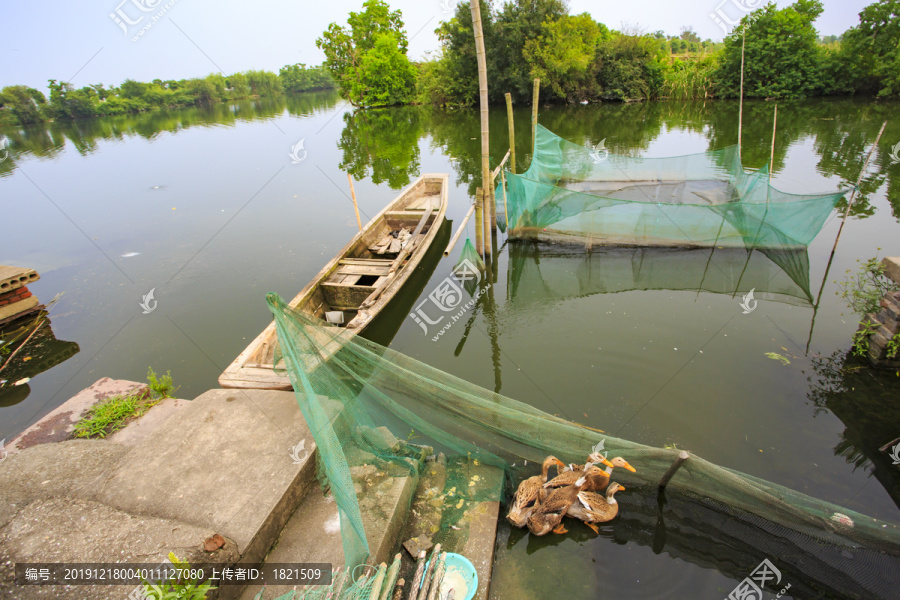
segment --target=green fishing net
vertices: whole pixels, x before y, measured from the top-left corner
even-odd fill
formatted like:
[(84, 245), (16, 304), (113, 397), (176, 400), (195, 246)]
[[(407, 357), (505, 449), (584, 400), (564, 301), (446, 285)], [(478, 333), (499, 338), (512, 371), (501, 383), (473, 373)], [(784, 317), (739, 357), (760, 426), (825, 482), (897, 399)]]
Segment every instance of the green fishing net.
[[(380, 487), (361, 485), (360, 477), (384, 477), (388, 488), (392, 479), (433, 477), (439, 455), (449, 471), (444, 484), (436, 487), (432, 501), (461, 510), (475, 502), (498, 501), (550, 453), (567, 463), (581, 461), (602, 440), (610, 456), (623, 456), (638, 469), (636, 474), (616, 471), (616, 479), (628, 488), (619, 522), (625, 524), (656, 520), (656, 484), (678, 455), (676, 450), (648, 447), (573, 423), (481, 387), (358, 336), (348, 340), (340, 336), (342, 329), (325, 326), (288, 306), (276, 293), (266, 297), (275, 320), (279, 341), (299, 405), (313, 435), (327, 482), (339, 507), (344, 553), (348, 569), (372, 559), (361, 508), (377, 504)], [(711, 557), (724, 557), (717, 568), (739, 572), (743, 563), (731, 560), (777, 552), (780, 565), (798, 579), (809, 580), (811, 589), (854, 590), (852, 597), (885, 597), (893, 585), (890, 574), (900, 570), (900, 528), (761, 479), (692, 456), (670, 482), (667, 492), (673, 500), (666, 518), (687, 528), (668, 533), (673, 542), (693, 531), (677, 548), (690, 554), (692, 547), (705, 549), (690, 559), (709, 566)], [(455, 517), (442, 520), (440, 528), (451, 530)], [(432, 539), (447, 539), (443, 530)]]
[(496, 192), (499, 227), (513, 238), (606, 245), (669, 246), (728, 246), (781, 249), (806, 247), (815, 237), (846, 189), (823, 194), (788, 194), (769, 186), (768, 166), (751, 173), (742, 168), (738, 146), (697, 154), (663, 158), (640, 158), (611, 154), (604, 147), (588, 148), (568, 141), (537, 125), (533, 163), (523, 175), (506, 173), (506, 189), (499, 185)]

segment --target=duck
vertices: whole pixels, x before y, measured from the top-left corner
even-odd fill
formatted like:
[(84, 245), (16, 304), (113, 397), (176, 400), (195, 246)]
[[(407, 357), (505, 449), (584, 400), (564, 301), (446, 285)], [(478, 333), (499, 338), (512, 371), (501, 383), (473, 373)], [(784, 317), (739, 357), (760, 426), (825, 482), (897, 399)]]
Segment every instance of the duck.
[(614, 457), (606, 466), (608, 467), (604, 470), (601, 470), (600, 474), (593, 476), (584, 491), (593, 492), (602, 492), (609, 485), (611, 474), (614, 467), (623, 468), (635, 474), (637, 470), (632, 466), (622, 457)]
[(550, 467), (556, 466), (558, 475), (565, 466), (563, 462), (554, 456), (547, 456), (543, 463), (540, 475), (527, 478), (521, 482), (515, 494), (506, 518), (513, 525), (520, 528), (525, 526), (528, 518), (532, 512), (540, 490), (547, 481)]
[[(595, 453), (588, 456), (587, 461), (584, 465), (574, 464), (570, 464), (553, 479), (545, 483), (542, 487), (549, 488), (558, 488), (573, 485), (581, 476), (585, 471), (585, 469), (597, 463), (605, 465), (610, 471), (615, 466), (601, 455)], [(594, 490), (593, 481), (589, 482), (589, 489)], [(603, 473), (602, 469), (598, 469), (599, 473)]]
[(626, 489), (620, 483), (614, 482), (607, 487), (605, 498), (596, 492), (581, 491), (576, 494), (576, 501), (572, 503), (567, 511), (568, 515), (579, 519), (586, 523), (589, 527), (599, 534), (599, 529), (596, 524), (610, 521), (617, 516), (619, 507), (614, 497), (614, 493)]
[[(572, 505), (576, 502), (579, 493), (588, 482), (587, 474), (583, 473), (581, 477), (572, 485), (558, 488), (546, 488), (542, 486), (539, 490), (537, 499), (531, 514), (526, 521), (529, 531), (536, 536), (543, 536), (550, 532), (562, 534), (568, 531), (562, 523), (563, 518)], [(601, 470), (597, 467), (593, 466), (588, 469)]]

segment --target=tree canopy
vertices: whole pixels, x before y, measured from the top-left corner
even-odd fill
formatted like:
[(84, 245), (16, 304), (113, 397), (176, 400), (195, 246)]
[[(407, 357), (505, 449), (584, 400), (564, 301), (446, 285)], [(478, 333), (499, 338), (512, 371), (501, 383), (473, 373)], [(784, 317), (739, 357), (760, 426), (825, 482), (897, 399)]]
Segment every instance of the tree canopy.
[(365, 0), (363, 12), (350, 12), (347, 28), (332, 22), (315, 44), (326, 54), (326, 63), (342, 96), (356, 106), (383, 106), (407, 102), (412, 98), (415, 88), (415, 70), (407, 56), (407, 39), (404, 31), (401, 11), (390, 11), (389, 5), (383, 0)]

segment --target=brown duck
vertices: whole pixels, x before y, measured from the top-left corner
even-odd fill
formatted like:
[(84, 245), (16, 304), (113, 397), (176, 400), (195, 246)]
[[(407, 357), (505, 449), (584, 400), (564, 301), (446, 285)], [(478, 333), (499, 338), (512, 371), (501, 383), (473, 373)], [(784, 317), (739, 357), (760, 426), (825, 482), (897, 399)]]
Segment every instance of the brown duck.
[(506, 518), (513, 525), (520, 528), (525, 526), (528, 518), (532, 513), (539, 492), (547, 481), (549, 468), (556, 465), (558, 472), (566, 466), (559, 459), (553, 456), (548, 456), (543, 462), (540, 476), (533, 476), (522, 481), (518, 487)]
[[(585, 468), (597, 463), (602, 464), (611, 470), (615, 466), (601, 455), (596, 453), (588, 456), (587, 461), (584, 465), (571, 464), (566, 468), (569, 469), (558, 473), (557, 477), (543, 484), (545, 488), (559, 488), (572, 485), (579, 479), (584, 472)], [(594, 490), (593, 484), (590, 480), (586, 489)], [(599, 474), (604, 472), (598, 469)]]
[(578, 494), (583, 489), (594, 470), (600, 471), (598, 467), (591, 465), (573, 485), (557, 488), (549, 488), (541, 487), (533, 510), (526, 523), (531, 533), (538, 536), (542, 536), (552, 531), (559, 534), (568, 532), (562, 523), (563, 518), (573, 503), (577, 501)]
[(617, 502), (613, 496), (618, 491), (626, 489), (617, 482), (613, 482), (608, 486), (605, 498), (596, 492), (584, 491), (577, 493), (575, 502), (571, 504), (567, 512), (567, 515), (580, 519), (599, 534), (599, 528), (594, 524), (611, 521), (617, 516), (619, 507)]

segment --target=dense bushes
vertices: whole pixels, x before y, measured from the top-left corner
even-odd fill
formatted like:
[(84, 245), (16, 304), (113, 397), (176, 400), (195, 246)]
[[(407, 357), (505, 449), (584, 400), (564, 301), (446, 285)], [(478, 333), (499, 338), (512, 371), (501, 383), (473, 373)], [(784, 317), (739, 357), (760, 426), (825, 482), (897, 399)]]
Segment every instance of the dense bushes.
[[(741, 46), (745, 42), (745, 96), (763, 98), (799, 98), (822, 95), (867, 94), (892, 97), (900, 95), (900, 0), (878, 0), (860, 12), (860, 23), (840, 37), (820, 38), (813, 24), (823, 10), (822, 0), (800, 0), (780, 10), (774, 1), (748, 14), (722, 44), (701, 40), (690, 27), (683, 28), (680, 36), (666, 36), (663, 32), (611, 31), (586, 14), (570, 16), (561, 0), (509, 0), (496, 10), (490, 0), (482, 1), (491, 102), (502, 102), (505, 91), (521, 102), (530, 100), (532, 78), (542, 78), (542, 101), (571, 102), (592, 98), (623, 99), (737, 97), (740, 87)], [(418, 101), (440, 104), (470, 105), (476, 101), (477, 76), (469, 5), (460, 3), (453, 18), (438, 29), (443, 51), (439, 58), (419, 66)]]
[(128, 79), (119, 86), (106, 88), (100, 83), (76, 89), (69, 83), (49, 80), (49, 100), (38, 90), (24, 86), (7, 86), (0, 91), (0, 126), (23, 125), (55, 119), (65, 120), (139, 113), (151, 110), (213, 105), (220, 102), (271, 96), (287, 92), (293, 93), (332, 88), (335, 84), (325, 67), (307, 68), (303, 63), (284, 66), (278, 74), (266, 71), (248, 71), (227, 76), (212, 74), (204, 78), (143, 82)]

